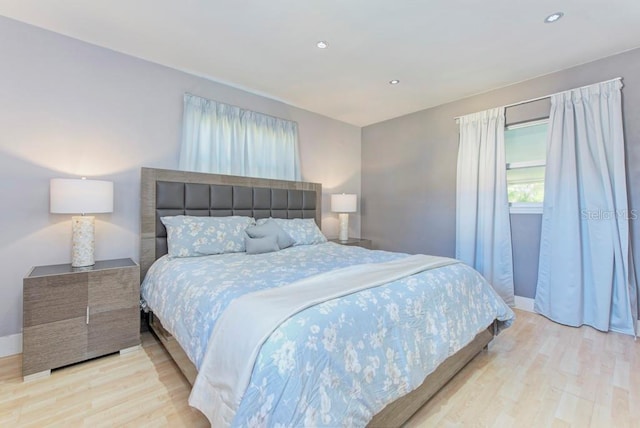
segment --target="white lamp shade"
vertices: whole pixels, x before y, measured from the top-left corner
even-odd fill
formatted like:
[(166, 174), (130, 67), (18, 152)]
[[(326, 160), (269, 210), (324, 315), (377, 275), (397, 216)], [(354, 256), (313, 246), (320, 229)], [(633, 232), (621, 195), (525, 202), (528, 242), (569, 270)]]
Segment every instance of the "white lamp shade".
[(342, 194), (335, 194), (331, 195), (331, 209), (333, 212), (344, 213), (356, 212), (357, 208), (357, 194)]
[(108, 213), (113, 212), (113, 182), (98, 180), (76, 179), (58, 179), (50, 179), (50, 213), (76, 214), (95, 213)]

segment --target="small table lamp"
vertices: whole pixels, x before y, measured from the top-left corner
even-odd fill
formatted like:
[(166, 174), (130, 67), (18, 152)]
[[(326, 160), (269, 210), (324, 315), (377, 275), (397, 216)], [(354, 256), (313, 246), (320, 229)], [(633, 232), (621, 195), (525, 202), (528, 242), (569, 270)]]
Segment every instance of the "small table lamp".
[(339, 229), (339, 241), (348, 241), (348, 234), (349, 212), (356, 212), (357, 202), (357, 195), (353, 194), (346, 194), (335, 194), (331, 195), (331, 211), (339, 213), (340, 228)]
[(82, 267), (94, 265), (94, 216), (85, 216), (86, 213), (109, 213), (113, 211), (113, 183), (109, 181), (82, 179), (50, 179), (50, 213), (81, 214), (81, 216), (72, 216), (72, 267)]

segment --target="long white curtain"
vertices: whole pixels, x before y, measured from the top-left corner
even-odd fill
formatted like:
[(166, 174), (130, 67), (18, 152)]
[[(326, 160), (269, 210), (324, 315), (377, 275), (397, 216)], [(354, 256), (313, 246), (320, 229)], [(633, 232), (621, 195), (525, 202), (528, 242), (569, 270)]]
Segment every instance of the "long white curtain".
[(534, 307), (536, 311), (557, 322), (571, 326), (590, 325), (599, 330), (635, 334), (636, 289), (629, 237), (629, 219), (632, 215), (628, 210), (621, 100), (621, 81), (615, 80), (552, 95), (548, 140), (548, 147), (538, 280)]
[(456, 240), (456, 257), (479, 271), (494, 288), (507, 304), (514, 306), (513, 264), (509, 209), (506, 178), (506, 165), (504, 141), (505, 116), (503, 107), (463, 116), (459, 119), (460, 133), (457, 175)]
[(301, 176), (299, 163), (297, 123), (195, 96), (190, 94), (184, 94), (184, 105), (182, 141), (179, 163), (179, 168), (183, 170), (289, 180), (300, 180)]

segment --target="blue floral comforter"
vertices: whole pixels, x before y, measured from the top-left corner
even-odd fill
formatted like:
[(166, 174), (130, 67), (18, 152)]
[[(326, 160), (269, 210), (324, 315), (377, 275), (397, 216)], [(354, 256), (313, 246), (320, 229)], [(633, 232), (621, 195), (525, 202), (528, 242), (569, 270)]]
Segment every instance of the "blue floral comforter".
[[(463, 347), (496, 318), (508, 326), (515, 316), (482, 277), (468, 266), (458, 263), (425, 272), (311, 307), (295, 315), (279, 327), (264, 344), (254, 366), (252, 377), (233, 422), (234, 426), (271, 426), (275, 427), (322, 426), (363, 426), (390, 402), (418, 387), (427, 375), (449, 356)], [(351, 265), (395, 260), (407, 255), (325, 243), (314, 245), (292, 247), (278, 252), (256, 255), (240, 253), (188, 258), (161, 258), (150, 269), (142, 285), (142, 295), (147, 304), (162, 320), (164, 325), (176, 338), (196, 367), (200, 368), (210, 334), (220, 314), (233, 299), (253, 291), (281, 286), (312, 275)]]

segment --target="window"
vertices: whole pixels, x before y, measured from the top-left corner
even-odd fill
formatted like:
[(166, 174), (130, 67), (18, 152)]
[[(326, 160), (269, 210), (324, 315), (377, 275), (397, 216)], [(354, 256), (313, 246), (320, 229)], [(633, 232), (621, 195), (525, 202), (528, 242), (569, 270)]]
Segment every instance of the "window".
[(542, 205), (544, 198), (544, 184), (546, 160), (546, 139), (548, 123), (548, 119), (529, 122), (508, 126), (505, 131), (505, 148), (507, 176), (507, 187), (511, 213), (542, 213)]
[(296, 122), (278, 118), (185, 93), (184, 102), (182, 143), (179, 161), (179, 169), (191, 171), (297, 181), (301, 180), (298, 147), (298, 126)]

